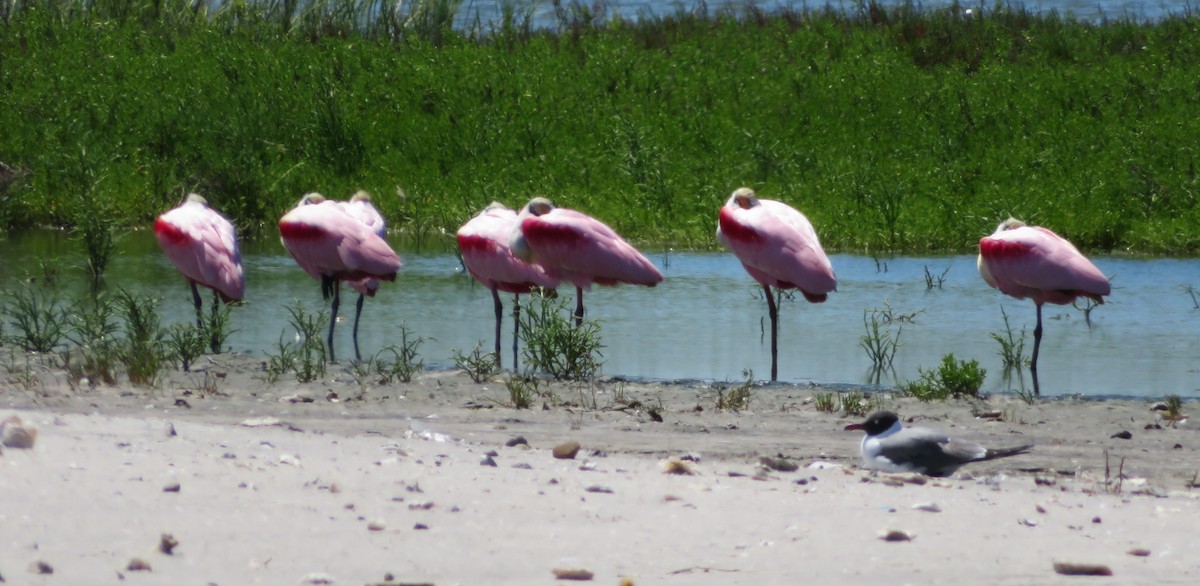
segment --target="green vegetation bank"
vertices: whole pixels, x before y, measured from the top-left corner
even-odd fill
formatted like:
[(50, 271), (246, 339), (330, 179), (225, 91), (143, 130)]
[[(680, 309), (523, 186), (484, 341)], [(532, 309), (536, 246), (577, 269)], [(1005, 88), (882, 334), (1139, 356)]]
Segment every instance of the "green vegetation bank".
[(967, 251), (1009, 215), (1051, 227), (1086, 249), (1177, 254), (1200, 253), (1200, 16), (1187, 14), (1149, 23), (1128, 20), (1087, 23), (1002, 6), (931, 11), (865, 5), (852, 14), (816, 11), (646, 18), (633, 22), (574, 4), (560, 6), (555, 27), (531, 28), (526, 5), (507, 5), (503, 22), (450, 25), (455, 2), (430, 0), (398, 13), (384, 2), (227, 1), (217, 7), (174, 0), (15, 1), (0, 9), (0, 227), (71, 226), (96, 214), (143, 227), (188, 191), (198, 191), (248, 233), (270, 234), (277, 218), (309, 190), (340, 198), (365, 188), (413, 246), (444, 244), (460, 224), (495, 199), (516, 208), (536, 194), (593, 214), (642, 245), (713, 248), (716, 210), (736, 187), (747, 185), (805, 211), (830, 249), (874, 252)]

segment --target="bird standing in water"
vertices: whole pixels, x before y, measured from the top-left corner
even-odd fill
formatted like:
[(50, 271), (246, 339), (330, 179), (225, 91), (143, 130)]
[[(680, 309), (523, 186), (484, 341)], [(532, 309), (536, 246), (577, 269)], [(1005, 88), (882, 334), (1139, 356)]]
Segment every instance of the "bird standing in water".
[(1102, 304), (1111, 290), (1110, 283), (1099, 270), (1069, 242), (1046, 228), (1028, 226), (1016, 219), (1010, 218), (1000, 224), (994, 233), (981, 239), (977, 264), (982, 277), (987, 284), (1016, 299), (1032, 299), (1036, 307), (1037, 321), (1034, 333), (1034, 346), (1030, 366), (1035, 394), (1040, 394), (1037, 370), (1037, 362), (1043, 330), (1042, 321), (1042, 307), (1044, 303), (1065, 305), (1071, 303), (1078, 297), (1086, 297)]
[[(279, 222), (281, 238), (285, 247), (303, 269), (322, 283), (322, 294), (327, 299), (332, 297), (330, 324), (327, 339), (330, 361), (336, 361), (333, 341), (333, 333), (340, 301), (339, 281), (363, 282), (365, 291), (370, 291), (365, 284), (372, 279), (394, 281), (401, 266), (401, 259), (375, 230), (347, 211), (345, 204), (328, 200), (319, 194), (311, 193), (303, 197), (298, 205), (284, 215)], [(360, 359), (356, 334), (355, 338), (356, 359)], [(355, 333), (359, 317), (356, 313)]]
[(548, 274), (543, 267), (523, 261), (514, 254), (510, 247), (510, 241), (517, 222), (517, 213), (497, 202), (493, 203), (462, 226), (456, 235), (464, 266), (471, 275), (491, 291), (495, 313), (495, 355), (499, 366), (501, 350), (500, 346), (502, 314), (503, 310), (499, 291), (514, 293), (513, 371), (518, 369), (519, 297), (522, 293), (530, 293), (540, 289), (554, 289), (558, 284), (558, 279)]
[(218, 300), (228, 303), (241, 301), (244, 297), (245, 281), (235, 230), (228, 220), (209, 206), (205, 198), (192, 192), (187, 196), (182, 204), (158, 217), (154, 226), (156, 238), (167, 257), (188, 281), (192, 292), (198, 327), (203, 329), (202, 302), (197, 285), (213, 289), (213, 297), (210, 348), (213, 353), (220, 352), (216, 329)]
[(802, 213), (781, 202), (759, 198), (752, 189), (743, 187), (734, 191), (719, 213), (717, 239), (734, 253), (750, 276), (762, 285), (766, 297), (771, 325), (771, 381), (777, 381), (778, 365), (778, 309), (771, 288), (784, 289), (798, 289), (810, 303), (826, 302), (829, 292), (836, 290), (837, 280), (831, 265), (810, 222)]
[(584, 313), (583, 292), (595, 284), (613, 286), (624, 283), (652, 287), (663, 281), (663, 276), (652, 263), (608, 226), (592, 217), (577, 211), (556, 207), (545, 197), (535, 197), (518, 214), (517, 226), (512, 235), (511, 248), (518, 258), (541, 265), (553, 276), (572, 283), (577, 289), (576, 326), (581, 325)]

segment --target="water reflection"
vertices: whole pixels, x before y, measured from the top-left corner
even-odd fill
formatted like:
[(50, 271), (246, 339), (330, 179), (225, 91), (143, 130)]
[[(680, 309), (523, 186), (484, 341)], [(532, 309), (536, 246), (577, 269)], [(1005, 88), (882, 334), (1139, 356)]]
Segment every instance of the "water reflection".
[[(990, 334), (1004, 332), (1006, 315), (1014, 337), (1025, 333), (1026, 349), (1031, 348), (1034, 304), (1013, 300), (986, 286), (978, 276), (973, 256), (875, 258), (837, 253), (831, 256), (840, 287), (823, 305), (784, 299), (780, 308), (780, 381), (893, 385), (919, 377), (919, 368), (936, 368), (944, 354), (952, 353), (960, 360), (976, 359), (987, 372), (985, 391), (1021, 391), (1030, 374), (1017, 370), (1006, 375), (999, 344)], [(1200, 260), (1092, 257), (1099, 268), (1113, 279), (1113, 295), (1089, 313), (1069, 306), (1047, 306), (1039, 369), (1043, 394), (1136, 395), (1159, 397), (1171, 393), (1197, 398), (1200, 392), (1200, 310), (1186, 287), (1200, 286)], [(729, 253), (648, 252), (667, 278), (659, 287), (594, 288), (588, 317), (602, 324), (604, 374), (657, 379), (739, 380), (746, 368), (763, 380), (771, 367), (765, 305), (761, 291)], [(451, 253), (415, 254), (392, 242), (406, 263), (396, 283), (386, 283), (367, 309), (359, 334), (364, 356), (395, 343), (399, 325), (427, 339), (419, 349), (427, 367), (452, 368), (455, 349), (468, 353), (481, 341), (485, 349), (493, 346), (494, 316), (490, 292), (461, 271), (458, 259)], [(274, 238), (244, 244), (248, 304), (233, 311), (232, 348), (265, 356), (282, 338), (291, 340), (286, 305), (298, 301), (308, 312), (324, 309), (318, 284), (297, 267)], [(107, 273), (107, 285), (162, 297), (161, 312), (164, 324), (195, 320), (190, 289), (161, 253), (149, 231), (125, 235)], [(79, 247), (58, 231), (16, 234), (0, 241), (0, 278), (8, 290), (18, 281), (58, 267), (60, 282), (70, 295), (82, 294), (85, 284)], [(892, 317), (886, 328), (898, 341), (890, 368), (875, 369), (862, 343), (871, 312)], [(350, 356), (351, 337), (338, 335), (339, 354)], [(944, 276), (940, 286), (928, 286), (925, 275)], [(511, 331), (511, 314), (506, 312), (504, 330)], [(573, 290), (560, 291), (573, 306)]]

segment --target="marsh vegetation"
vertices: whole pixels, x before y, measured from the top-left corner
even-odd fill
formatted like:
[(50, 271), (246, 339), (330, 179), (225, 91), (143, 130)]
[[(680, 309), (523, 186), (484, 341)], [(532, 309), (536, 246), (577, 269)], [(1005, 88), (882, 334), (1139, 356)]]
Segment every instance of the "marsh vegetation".
[(629, 20), (581, 2), (561, 3), (554, 27), (532, 27), (527, 4), (506, 2), (499, 22), (453, 22), (458, 2), (250, 1), (51, 0), (4, 3), (0, 16), (0, 175), (0, 222), (9, 229), (36, 225), (75, 226), (89, 239), (88, 214), (101, 210), (129, 226), (143, 226), (187, 191), (200, 191), (248, 234), (267, 231), (298, 195), (315, 190), (341, 195), (367, 188), (395, 227), (416, 246), (432, 246), (492, 199), (515, 205), (541, 194), (596, 215), (636, 242), (710, 249), (715, 210), (732, 189), (743, 184), (794, 204), (808, 214), (831, 251), (963, 251), (1009, 214), (1052, 227), (1084, 248), (1180, 254), (1200, 252), (1200, 211), (1196, 165), (1200, 120), (1195, 114), (1200, 53), (1197, 16), (1185, 13), (1146, 23), (1127, 19), (1088, 23), (1000, 4), (980, 10), (881, 7), (867, 1), (851, 12), (814, 9), (673, 14)]

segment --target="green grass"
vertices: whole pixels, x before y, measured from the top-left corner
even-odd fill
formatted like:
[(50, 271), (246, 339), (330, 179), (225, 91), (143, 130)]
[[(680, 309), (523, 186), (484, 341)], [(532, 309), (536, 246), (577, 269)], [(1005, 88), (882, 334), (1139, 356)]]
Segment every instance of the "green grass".
[(59, 1), (4, 3), (0, 21), (0, 161), (21, 172), (5, 182), (0, 220), (8, 227), (74, 224), (80, 205), (107, 209), (124, 224), (144, 226), (191, 189), (202, 193), (246, 233), (264, 232), (306, 191), (343, 195), (367, 188), (395, 228), (419, 245), (447, 246), (449, 233), (493, 199), (517, 207), (536, 194), (596, 215), (637, 243), (710, 249), (716, 210), (736, 186), (752, 185), (765, 197), (784, 199), (808, 214), (829, 249), (869, 251), (966, 251), (1008, 215), (1053, 228), (1083, 248), (1183, 254), (1200, 252), (1199, 117), (1195, 115), (1200, 71), (1200, 17), (1190, 14), (1147, 23), (1124, 19), (1093, 24), (996, 5), (970, 18), (955, 9), (880, 8), (867, 3), (847, 15), (819, 10), (702, 17), (685, 12), (628, 23), (582, 2), (561, 5), (558, 25), (544, 32), (528, 26), (524, 4), (511, 4), (506, 22), (447, 27), (454, 0), (407, 3), (402, 15), (383, 3), (331, 0), (308, 3), (258, 1), (192, 6), (182, 0)]
[(902, 391), (909, 396), (928, 402), (928, 401), (980, 397), (979, 392), (986, 376), (986, 370), (981, 368), (977, 360), (957, 360), (951, 352), (943, 356), (940, 366), (935, 370), (918, 369), (920, 374), (918, 380), (905, 382), (902, 386)]

